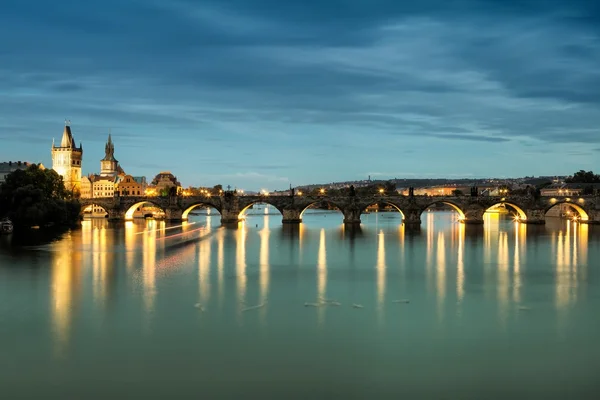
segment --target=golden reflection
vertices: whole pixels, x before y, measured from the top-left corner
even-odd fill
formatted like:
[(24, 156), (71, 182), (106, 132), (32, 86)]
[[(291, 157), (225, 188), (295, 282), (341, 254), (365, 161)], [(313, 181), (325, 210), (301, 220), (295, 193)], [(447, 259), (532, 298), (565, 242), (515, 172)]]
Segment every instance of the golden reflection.
[(299, 262), (300, 266), (302, 264), (304, 251), (303, 250), (304, 234), (305, 236), (306, 231), (303, 223), (300, 223), (298, 229), (298, 252)]
[(142, 252), (143, 268), (144, 298), (144, 304), (148, 312), (152, 312), (154, 305), (154, 299), (156, 294), (156, 290), (155, 286), (156, 282), (156, 262), (157, 240), (157, 230), (153, 229), (148, 229), (142, 234)]
[(483, 240), (484, 244), (484, 254), (483, 256), (485, 265), (490, 265), (492, 262), (492, 256), (491, 252), (492, 248), (492, 226), (497, 228), (499, 219), (499, 214), (486, 212), (484, 215), (484, 231), (483, 229), (484, 236)]
[(464, 278), (465, 280), (464, 271), (464, 251), (465, 229), (465, 224), (458, 224), (458, 238), (457, 261), (457, 280), (456, 284), (457, 298), (460, 303), (464, 297)]
[(445, 240), (443, 232), (438, 232), (437, 245), (437, 268), (436, 272), (437, 284), (438, 313), (439, 319), (443, 318), (443, 309), (445, 296), (446, 286), (446, 259)]
[(242, 226), (237, 229), (236, 258), (236, 273), (237, 291), (238, 301), (240, 305), (240, 311), (245, 307), (247, 279), (246, 270), (247, 266), (246, 261), (246, 240), (247, 234), (245, 226)]
[[(321, 227), (320, 236), (318, 253), (317, 266), (317, 294), (318, 299), (326, 299), (327, 272), (326, 244), (325, 233), (325, 229)], [(319, 322), (321, 325), (324, 321), (325, 311), (325, 307), (318, 307), (318, 316)]]
[(426, 223), (427, 227), (426, 252), (426, 276), (427, 286), (428, 290), (431, 290), (432, 282), (431, 278), (432, 276), (432, 271), (433, 261), (432, 259), (433, 255), (434, 239), (434, 212), (427, 212)]
[[(200, 292), (199, 301), (203, 308), (208, 304), (210, 296), (210, 273), (212, 242), (210, 237), (206, 236), (201, 239), (199, 247), (198, 266), (199, 292)], [(211, 230), (211, 225), (207, 223), (205, 235), (209, 235)]]
[(107, 229), (97, 229), (93, 231), (92, 246), (92, 252), (93, 256), (92, 261), (93, 287), (93, 295), (95, 303), (99, 303), (104, 302), (106, 298), (107, 280), (106, 278), (108, 265), (107, 260), (109, 249), (107, 242)]
[(218, 244), (217, 247), (217, 277), (218, 287), (219, 307), (221, 307), (224, 293), (223, 291), (224, 283), (224, 242), (225, 230), (221, 228), (218, 232), (216, 240)]
[(377, 275), (377, 300), (378, 298), (380, 317), (384, 306), (385, 298), (386, 265), (385, 250), (385, 236), (383, 230), (380, 230), (378, 237), (377, 264), (376, 263)]
[(399, 230), (399, 236), (398, 234), (400, 252), (402, 264), (404, 267), (405, 255), (405, 236), (406, 232), (405, 228), (406, 228), (405, 224), (401, 223), (398, 228)]
[[(270, 268), (269, 259), (269, 241), (270, 237), (269, 222), (269, 216), (265, 214), (263, 221), (263, 227), (259, 233), (260, 239), (259, 270), (260, 278), (259, 276), (260, 296), (259, 304), (265, 304), (268, 298), (269, 284), (269, 273)], [(267, 306), (260, 309), (261, 319), (265, 319)]]
[(137, 236), (135, 232), (136, 228), (134, 221), (125, 221), (125, 241), (126, 263), (126, 268), (129, 269), (133, 267), (135, 260), (135, 252), (136, 238)]
[(92, 221), (89, 219), (81, 221), (81, 242), (83, 247), (85, 248), (92, 243), (92, 235), (94, 227), (93, 228)]
[(525, 245), (526, 225), (518, 222), (514, 222), (515, 238), (514, 259), (513, 272), (513, 300), (516, 304), (521, 302), (521, 288), (522, 284), (521, 277), (521, 272), (522, 256), (521, 252), (525, 250)]
[(51, 271), (51, 317), (52, 329), (54, 336), (55, 353), (62, 356), (69, 343), (71, 327), (73, 315), (73, 310), (78, 306), (78, 298), (81, 285), (81, 268), (82, 260), (80, 251), (74, 251), (71, 237), (63, 242), (65, 246), (59, 246), (53, 254), (53, 263)]
[(162, 237), (166, 236), (167, 233), (166, 232), (167, 229), (165, 220), (158, 220), (154, 221), (156, 225), (156, 230), (160, 233), (160, 237)]
[(577, 254), (581, 245), (578, 241), (578, 225), (572, 222), (568, 222), (564, 233), (560, 231), (556, 239), (557, 240), (556, 275), (556, 307), (559, 309), (564, 309), (577, 300), (577, 291), (578, 281), (577, 277), (578, 269), (578, 258)]
[(587, 278), (588, 252), (588, 247), (589, 225), (587, 224), (578, 224), (578, 246), (575, 250), (578, 252), (579, 256), (578, 258), (579, 262), (578, 264), (581, 268), (580, 272), (581, 278), (585, 281)]
[(508, 236), (507, 232), (499, 232), (498, 243), (497, 281), (498, 289), (497, 295), (499, 304), (499, 308), (500, 318), (503, 323), (506, 322), (508, 301), (509, 297), (509, 259)]
[(483, 269), (484, 291), (484, 295), (487, 299), (491, 297), (491, 288), (494, 288), (492, 283), (494, 271), (492, 265), (492, 232), (494, 225), (497, 230), (498, 218), (498, 214), (486, 212), (484, 216), (483, 243)]

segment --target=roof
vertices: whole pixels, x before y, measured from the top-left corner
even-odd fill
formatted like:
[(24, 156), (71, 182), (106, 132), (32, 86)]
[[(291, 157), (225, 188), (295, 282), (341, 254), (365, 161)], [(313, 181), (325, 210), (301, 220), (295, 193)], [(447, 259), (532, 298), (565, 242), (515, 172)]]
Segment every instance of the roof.
[(108, 140), (105, 146), (105, 157), (100, 161), (113, 161), (118, 163), (114, 156), (114, 145), (112, 141), (111, 134), (108, 135)]
[(54, 144), (53, 143), (53, 147), (66, 148), (81, 150), (82, 146), (78, 148), (76, 147), (74, 138), (71, 131), (70, 126), (71, 125), (65, 124), (62, 137), (60, 146), (54, 146)]

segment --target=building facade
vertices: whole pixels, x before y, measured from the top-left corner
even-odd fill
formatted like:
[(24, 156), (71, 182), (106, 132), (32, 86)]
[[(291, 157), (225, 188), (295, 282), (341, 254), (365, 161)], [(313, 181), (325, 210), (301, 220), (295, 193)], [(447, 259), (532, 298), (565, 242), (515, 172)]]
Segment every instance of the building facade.
[(105, 157), (101, 161), (101, 169), (100, 176), (105, 177), (115, 177), (119, 175), (122, 171), (119, 164), (114, 155), (115, 150), (114, 145), (112, 141), (111, 134), (109, 134), (107, 142), (105, 145)]
[(176, 193), (181, 190), (181, 184), (177, 179), (171, 172), (167, 171), (163, 171), (156, 175), (151, 184), (152, 186), (149, 191), (148, 195), (153, 195), (164, 196), (169, 195), (173, 191)]
[[(17, 170), (23, 170), (34, 164), (27, 162), (18, 161), (14, 162), (10, 161), (8, 162), (0, 162), (0, 185), (6, 181), (7, 175)], [(45, 169), (42, 163), (38, 164), (40, 169)]]
[(83, 149), (81, 144), (77, 147), (71, 131), (70, 125), (67, 121), (65, 125), (60, 145), (56, 146), (53, 139), (51, 152), (52, 154), (52, 167), (58, 174), (62, 176), (66, 190), (73, 192), (80, 192)]
[(125, 175), (118, 178), (115, 188), (115, 193), (119, 196), (144, 196), (146, 193), (147, 183), (145, 177), (134, 177), (130, 175)]

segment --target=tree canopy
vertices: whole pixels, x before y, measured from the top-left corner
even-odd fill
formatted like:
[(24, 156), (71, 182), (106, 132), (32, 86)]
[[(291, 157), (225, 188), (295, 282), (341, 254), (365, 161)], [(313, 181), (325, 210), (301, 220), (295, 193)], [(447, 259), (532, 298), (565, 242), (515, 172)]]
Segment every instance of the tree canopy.
[(16, 227), (23, 227), (57, 225), (67, 225), (75, 223), (79, 219), (80, 207), (78, 202), (71, 198), (71, 194), (66, 190), (61, 176), (53, 170), (40, 168), (34, 164), (23, 170), (17, 170), (7, 175), (5, 182), (0, 187), (0, 217), (7, 216), (11, 219)]
[(566, 183), (600, 183), (600, 175), (595, 174), (591, 171), (579, 170), (581, 171), (576, 172), (573, 176), (566, 179)]

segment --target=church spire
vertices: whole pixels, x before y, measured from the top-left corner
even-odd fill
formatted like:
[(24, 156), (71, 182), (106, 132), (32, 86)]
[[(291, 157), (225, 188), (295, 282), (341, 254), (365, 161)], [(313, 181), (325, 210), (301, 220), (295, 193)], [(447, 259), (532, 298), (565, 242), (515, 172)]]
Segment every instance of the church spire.
[(74, 147), (74, 143), (73, 138), (70, 127), (71, 126), (66, 123), (64, 128), (62, 137), (61, 142), (61, 147), (66, 148), (70, 148)]
[(114, 143), (113, 145), (111, 134), (109, 133), (107, 142), (105, 146), (105, 156), (102, 161), (117, 161), (114, 156)]

